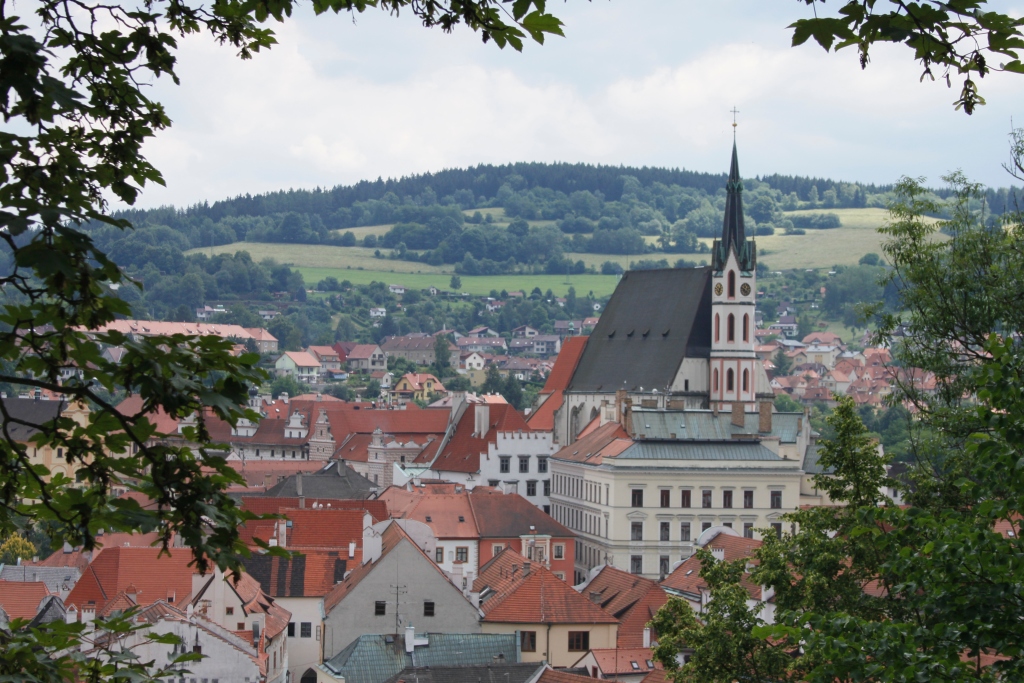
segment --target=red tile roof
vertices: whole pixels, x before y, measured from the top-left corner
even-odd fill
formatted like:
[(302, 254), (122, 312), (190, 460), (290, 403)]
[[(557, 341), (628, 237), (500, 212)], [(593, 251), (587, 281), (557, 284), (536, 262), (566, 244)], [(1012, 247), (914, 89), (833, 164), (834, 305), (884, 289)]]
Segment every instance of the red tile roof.
[(554, 431), (554, 418), (555, 412), (563, 405), (564, 395), (562, 390), (555, 390), (543, 400), (541, 404), (528, 416), (527, 422), (531, 429), (535, 431)]
[(161, 549), (141, 547), (113, 547), (105, 549), (94, 558), (66, 599), (65, 604), (75, 604), (80, 610), (90, 605), (95, 607), (98, 615), (104, 613), (105, 607), (133, 584), (137, 592), (136, 604), (148, 605), (158, 600), (181, 601), (191, 594), (193, 569), (189, 565), (193, 558), (190, 552), (180, 549), (160, 557)]
[(10, 619), (25, 619), (30, 620), (35, 617), (41, 601), (50, 594), (44, 582), (24, 582), (0, 580), (0, 605), (6, 613)]
[(480, 454), (488, 452), (488, 445), (497, 443), (497, 432), (531, 431), (522, 416), (511, 406), (506, 403), (495, 403), (488, 400), (486, 404), (488, 411), (488, 427), (486, 435), (481, 438), (476, 435), (476, 410), (482, 406), (475, 404), (467, 404), (451, 437), (431, 464), (431, 469), (438, 471), (465, 472), (480, 472)]
[[(631, 648), (620, 648), (594, 649), (590, 651), (594, 657), (601, 672), (605, 677), (629, 674), (647, 673), (662, 668), (660, 663), (654, 662), (653, 652), (650, 648), (635, 647)], [(649, 661), (654, 666), (647, 666)]]
[(555, 391), (563, 391), (567, 388), (573, 373), (582, 355), (589, 337), (585, 336), (574, 336), (565, 339), (552, 369), (547, 378), (541, 393), (551, 393)]
[(579, 675), (548, 668), (540, 676), (537, 683), (593, 683), (594, 679), (589, 676)]
[(621, 648), (641, 647), (643, 643), (643, 630), (659, 608), (667, 602), (669, 596), (655, 581), (637, 576), (611, 566), (604, 566), (596, 576), (582, 589), (581, 594), (594, 602), (620, 620), (620, 626), (616, 645)]
[(507, 548), (481, 568), (479, 576), (474, 583), (474, 591), (481, 592), (481, 610), (484, 614), (482, 621), (486, 623), (512, 623), (531, 624), (554, 623), (573, 624), (618, 623), (614, 617), (581, 595), (543, 566), (532, 564), (527, 572), (524, 568), (529, 560), (513, 550)]
[(618, 422), (609, 422), (595, 429), (573, 443), (557, 452), (553, 457), (559, 459), (592, 464), (601, 464), (604, 457), (613, 457), (620, 454), (634, 443), (627, 433)]
[[(681, 564), (660, 583), (664, 588), (698, 596), (707, 585), (700, 576), (701, 562), (696, 556), (692, 556)], [(759, 540), (751, 539), (720, 533), (704, 545), (706, 549), (722, 549), (724, 553), (724, 560), (729, 562), (744, 558), (752, 557), (754, 553), (763, 543)], [(750, 582), (745, 573), (741, 582), (750, 594), (752, 599), (761, 600), (761, 587)]]

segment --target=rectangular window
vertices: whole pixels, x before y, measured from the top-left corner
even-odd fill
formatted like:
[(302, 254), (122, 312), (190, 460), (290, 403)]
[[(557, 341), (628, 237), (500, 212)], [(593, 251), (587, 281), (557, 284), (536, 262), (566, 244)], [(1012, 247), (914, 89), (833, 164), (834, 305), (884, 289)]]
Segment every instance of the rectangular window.
[(504, 544), (492, 544), (492, 556), (497, 556), (504, 548)]
[(435, 550), (435, 563), (440, 564), (444, 562), (444, 548), (441, 546), (437, 546)]
[(529, 473), (530, 469), (529, 467), (530, 459), (527, 455), (526, 457), (519, 457), (519, 473)]
[(543, 480), (543, 496), (550, 496), (551, 490), (551, 484), (550, 480)]
[(681, 508), (691, 508), (691, 490), (682, 490), (681, 493)]
[(570, 631), (568, 634), (568, 650), (574, 652), (586, 652), (590, 650), (589, 643), (589, 631)]
[(384, 616), (386, 613), (386, 601), (375, 601), (374, 616)]
[(520, 631), (520, 646), (522, 652), (536, 652), (536, 631)]
[(498, 487), (500, 482), (498, 481), (500, 480), (489, 480), (488, 482), (488, 486), (493, 487)]
[(670, 541), (670, 522), (660, 522), (660, 541)]
[(743, 524), (743, 536), (746, 538), (753, 538), (753, 523), (748, 522)]
[(468, 562), (468, 547), (456, 547), (456, 557), (455, 561), (458, 563), (463, 563)]
[(233, 615), (234, 611), (234, 607), (229, 606), (225, 608), (225, 614), (228, 615)]
[(640, 522), (632, 522), (631, 525), (631, 540), (636, 541), (643, 540), (643, 524)]
[(743, 491), (744, 501), (744, 508), (754, 508), (754, 491), (750, 490)]
[(553, 553), (554, 559), (564, 559), (564, 548), (565, 548), (564, 544), (555, 544), (553, 547)]
[(631, 569), (631, 573), (636, 574), (642, 574), (642, 556), (636, 555), (632, 555), (630, 561)]
[(781, 538), (782, 532), (782, 523), (772, 523), (771, 526), (775, 532), (778, 538)]
[(294, 622), (289, 622), (287, 629), (287, 637), (295, 637), (296, 630)]
[(702, 490), (702, 508), (712, 508), (712, 490)]
[(663, 577), (669, 574), (670, 561), (669, 556), (660, 556), (659, 563), (659, 572)]
[(528, 481), (526, 488), (526, 495), (532, 497), (537, 495), (537, 481)]
[(643, 489), (633, 489), (631, 492), (631, 507), (643, 507)]
[(660, 490), (660, 507), (665, 508), (670, 507), (670, 490)]
[(435, 617), (435, 603), (432, 601), (424, 601), (423, 616), (426, 617)]
[(300, 638), (308, 638), (312, 637), (312, 626), (311, 622), (300, 622)]
[(688, 522), (681, 523), (680, 531), (681, 535), (680, 540), (683, 541), (691, 541), (691, 524)]
[(510, 456), (501, 456), (499, 459), (500, 463), (499, 468), (500, 473), (510, 473)]
[(702, 533), (710, 528), (711, 528), (712, 524), (711, 522), (702, 522)]
[(537, 469), (538, 473), (548, 473), (548, 457), (538, 457), (538, 467)]
[(725, 490), (722, 497), (723, 501), (723, 508), (732, 508), (733, 504), (733, 490)]
[(782, 508), (782, 491), (770, 491), (770, 507), (776, 509)]

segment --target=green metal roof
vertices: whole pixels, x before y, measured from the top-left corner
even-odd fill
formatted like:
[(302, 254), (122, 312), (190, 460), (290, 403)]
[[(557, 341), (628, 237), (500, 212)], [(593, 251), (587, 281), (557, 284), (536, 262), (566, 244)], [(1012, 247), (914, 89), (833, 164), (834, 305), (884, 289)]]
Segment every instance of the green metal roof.
[(763, 461), (784, 461), (778, 455), (758, 442), (726, 441), (714, 442), (704, 441), (700, 442), (684, 441), (639, 441), (617, 456), (616, 460), (630, 459), (639, 460)]
[(809, 446), (806, 451), (802, 469), (808, 474), (834, 474), (834, 468), (823, 468), (820, 464), (819, 446), (816, 443)]
[[(745, 413), (743, 428), (732, 425), (730, 413), (723, 412), (716, 415), (710, 410), (690, 410), (676, 411), (633, 408), (633, 431), (638, 439), (697, 441), (730, 440), (736, 435), (759, 435), (759, 417), (758, 413)], [(761, 435), (779, 437), (782, 443), (795, 443), (799, 434), (798, 421), (803, 417), (802, 413), (772, 413), (772, 433)]]
[(424, 636), (428, 641), (428, 645), (416, 647), (412, 654), (405, 652), (404, 635), (364, 635), (355, 640), (335, 656), (325, 662), (324, 666), (332, 672), (345, 678), (346, 683), (382, 683), (408, 667), (441, 666), (470, 666), (492, 664), (499, 655), (503, 655), (506, 663), (518, 663), (520, 659), (517, 634), (453, 634), (429, 633)]

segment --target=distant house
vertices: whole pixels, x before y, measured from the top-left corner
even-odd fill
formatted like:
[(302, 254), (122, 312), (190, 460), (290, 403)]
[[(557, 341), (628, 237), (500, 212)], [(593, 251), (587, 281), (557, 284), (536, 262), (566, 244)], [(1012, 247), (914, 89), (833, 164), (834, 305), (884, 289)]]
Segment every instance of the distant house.
[(312, 383), (318, 381), (321, 371), (321, 364), (319, 360), (308, 352), (286, 352), (274, 363), (278, 375), (292, 376), (301, 382)]
[(386, 308), (382, 307), (375, 307), (369, 309), (369, 316), (372, 318), (381, 318), (386, 317), (387, 313)]
[(338, 352), (332, 346), (311, 346), (306, 349), (308, 353), (319, 361), (322, 375), (333, 375), (342, 372), (343, 368)]
[[(418, 333), (402, 336), (390, 336), (381, 344), (381, 348), (388, 358), (402, 358), (419, 365), (431, 365), (436, 362), (435, 351), (436, 337), (425, 333)], [(458, 361), (458, 348), (453, 344), (449, 343), (449, 362), (452, 366), (456, 366)]]
[(196, 309), (196, 318), (198, 321), (205, 322), (210, 320), (214, 315), (219, 314), (228, 313), (229, 311), (225, 309), (223, 305), (219, 305), (212, 307), (207, 305)]
[(245, 328), (245, 331), (251, 335), (256, 345), (257, 351), (262, 354), (275, 353), (278, 351), (278, 339), (272, 335), (269, 331), (261, 328)]
[(401, 295), (405, 293), (406, 289), (403, 285), (391, 284), (389, 286), (389, 291), (394, 294)]
[(584, 334), (588, 334), (593, 331), (599, 321), (599, 317), (588, 317), (583, 319), (580, 330), (580, 332)]
[(533, 338), (533, 352), (538, 355), (545, 356), (555, 355), (559, 353), (561, 349), (561, 338), (557, 335), (538, 335)]
[(511, 331), (514, 338), (531, 338), (537, 336), (540, 332), (536, 329), (528, 325), (524, 325), (515, 328)]
[(434, 375), (427, 373), (407, 373), (396, 382), (391, 393), (394, 398), (405, 401), (414, 400), (426, 401), (431, 399), (434, 394), (445, 393), (446, 389), (443, 385)]
[(798, 323), (796, 317), (792, 315), (784, 315), (780, 317), (778, 322), (769, 326), (769, 330), (772, 330), (782, 334), (788, 338), (792, 338), (796, 336), (798, 331)]
[(259, 310), (258, 315), (265, 321), (271, 321), (275, 318), (282, 314), (278, 311), (274, 310)]
[(489, 337), (498, 337), (500, 333), (486, 326), (479, 326), (472, 329), (467, 332), (466, 337), (476, 338)]
[(581, 333), (583, 326), (583, 320), (556, 320), (554, 323), (554, 327), (555, 333), (562, 337), (577, 335)]
[(470, 352), (475, 351), (483, 353), (505, 353), (507, 350), (507, 345), (505, 339), (498, 337), (467, 337), (460, 338), (456, 343), (460, 352)]
[(353, 347), (347, 354), (347, 363), (349, 370), (356, 372), (361, 372), (370, 373), (376, 371), (383, 371), (387, 370), (387, 361), (386, 356), (381, 347), (375, 344), (360, 344)]

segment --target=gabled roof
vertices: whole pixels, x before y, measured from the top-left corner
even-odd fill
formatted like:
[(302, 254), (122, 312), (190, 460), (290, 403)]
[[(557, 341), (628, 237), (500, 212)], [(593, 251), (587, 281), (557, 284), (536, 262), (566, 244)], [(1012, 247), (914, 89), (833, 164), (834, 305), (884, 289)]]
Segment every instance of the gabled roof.
[(3, 405), (6, 412), (10, 417), (7, 428), (13, 440), (23, 442), (40, 432), (42, 426), (59, 417), (65, 405), (64, 401), (56, 400), (37, 400), (33, 398), (3, 398)]
[(242, 560), (247, 573), (259, 582), (263, 591), (274, 598), (289, 597), (322, 597), (344, 578), (345, 573), (355, 561), (347, 559), (347, 551), (310, 551), (287, 558), (262, 554), (254, 554)]
[(547, 668), (542, 674), (536, 683), (593, 683), (594, 679), (592, 677), (571, 673), (550, 668)]
[(0, 580), (16, 582), (41, 582), (45, 584), (49, 592), (56, 594), (62, 591), (69, 591), (77, 581), (81, 574), (80, 568), (73, 566), (49, 566), (29, 565), (24, 563), (20, 565), (4, 565), (0, 571)]
[(373, 354), (381, 352), (380, 347), (374, 344), (360, 344), (353, 347), (347, 354), (347, 360), (365, 360), (370, 359)]
[(23, 619), (30, 620), (34, 618), (43, 599), (51, 594), (43, 581), (16, 581), (0, 580), (0, 606), (10, 619)]
[(662, 668), (661, 664), (654, 661), (652, 648), (646, 648), (642, 647), (593, 649), (591, 652), (604, 678), (635, 674), (647, 673)]
[(320, 367), (320, 361), (308, 352), (303, 351), (301, 352), (289, 351), (282, 354), (289, 358), (296, 366), (301, 368), (306, 367)]
[[(667, 590), (692, 596), (699, 596), (702, 590), (708, 587), (700, 576), (701, 564), (700, 559), (695, 555), (687, 559), (661, 582), (662, 587)], [(753, 556), (754, 552), (762, 545), (761, 541), (723, 533), (719, 533), (704, 545), (705, 549), (722, 549), (724, 561), (732, 561)], [(744, 574), (741, 582), (753, 600), (761, 600), (761, 587), (749, 581), (748, 574)]]
[(643, 630), (659, 608), (667, 602), (668, 597), (664, 590), (654, 581), (623, 571), (607, 564), (580, 590), (581, 594), (600, 606), (621, 621), (616, 644), (621, 648), (641, 647), (643, 643)]
[[(313, 498), (322, 499), (361, 499), (368, 498), (376, 487), (371, 481), (340, 462), (330, 462), (322, 469), (314, 473), (303, 474), (303, 494), (308, 501)], [(266, 495), (272, 497), (297, 497), (296, 475), (291, 475), (266, 491)]]
[(519, 494), (504, 494), (495, 490), (486, 488), (478, 488), (468, 492), (467, 497), (479, 530), (479, 538), (512, 538), (531, 533), (531, 526), (537, 535), (547, 535), (556, 538), (574, 538), (573, 532)]
[(481, 593), (480, 608), (484, 615), (482, 621), (486, 623), (549, 624), (578, 624), (617, 623), (617, 619), (581, 595), (543, 566), (531, 563), (525, 557), (507, 547), (481, 568), (473, 590)]
[(108, 605), (131, 586), (135, 587), (136, 603), (140, 605), (148, 605), (161, 599), (177, 604), (191, 594), (194, 569), (190, 566), (192, 554), (184, 549), (175, 550), (161, 556), (161, 548), (137, 547), (112, 547), (105, 549), (94, 558), (68, 596), (66, 604), (75, 604), (80, 610), (92, 605), (99, 614), (103, 614)]
[(617, 390), (667, 389), (672, 383), (684, 358), (709, 358), (711, 346), (711, 267), (634, 271), (624, 273), (604, 312), (589, 338), (568, 387), (568, 391), (613, 393)]
[(633, 441), (618, 422), (608, 422), (555, 453), (553, 458), (597, 465), (602, 463), (604, 457), (615, 457), (633, 445)]
[(277, 341), (279, 340), (267, 330), (262, 328), (244, 328), (252, 337), (256, 341)]
[(488, 418), (488, 431), (482, 438), (476, 435), (475, 417), (478, 406), (467, 404), (464, 408), (452, 436), (444, 445), (430, 468), (436, 471), (467, 472), (480, 472), (480, 454), (488, 452), (488, 445), (497, 443), (497, 432), (531, 431), (521, 415), (510, 405), (504, 402), (498, 403), (487, 400)]

